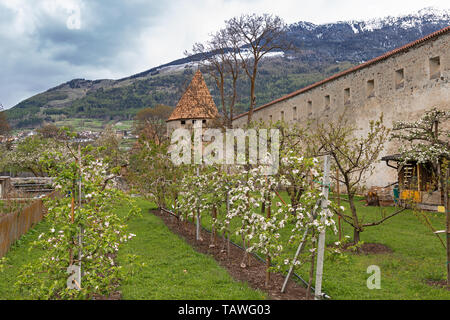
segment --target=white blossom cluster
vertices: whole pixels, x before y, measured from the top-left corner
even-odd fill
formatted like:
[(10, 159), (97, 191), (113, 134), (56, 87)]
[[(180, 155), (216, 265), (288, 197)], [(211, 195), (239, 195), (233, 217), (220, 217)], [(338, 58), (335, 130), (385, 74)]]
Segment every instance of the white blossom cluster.
[[(298, 242), (305, 229), (315, 230), (315, 235), (330, 227), (336, 233), (336, 228), (331, 210), (323, 209), (322, 178), (318, 159), (296, 156), (294, 152), (288, 152), (282, 156), (280, 164), (286, 174), (270, 175), (265, 174), (266, 166), (256, 166), (248, 169), (244, 166), (233, 168), (233, 173), (227, 174), (225, 169), (219, 166), (202, 168), (199, 175), (193, 170), (184, 177), (180, 185), (182, 193), (178, 203), (177, 209), (183, 219), (194, 216), (198, 210), (201, 215), (211, 215), (214, 206), (218, 215), (213, 221), (214, 226), (227, 233), (233, 220), (239, 221), (239, 226), (235, 231), (244, 241), (245, 249), (249, 252), (259, 252), (274, 260), (283, 255), (287, 245), (292, 245)], [(303, 188), (298, 203), (294, 206), (281, 199), (278, 191), (280, 187), (289, 188), (294, 184)], [(289, 234), (288, 239), (283, 239), (282, 234)], [(291, 263), (290, 257), (281, 261)], [(327, 205), (331, 207), (335, 205), (328, 201)], [(270, 206), (270, 215), (267, 213)]]

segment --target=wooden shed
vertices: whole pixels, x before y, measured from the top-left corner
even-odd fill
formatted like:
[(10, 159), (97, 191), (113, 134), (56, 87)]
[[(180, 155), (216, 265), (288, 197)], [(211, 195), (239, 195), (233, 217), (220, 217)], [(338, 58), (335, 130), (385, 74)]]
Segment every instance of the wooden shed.
[(0, 199), (2, 199), (6, 198), (7, 195), (11, 188), (11, 180), (9, 176), (0, 176)]
[(419, 163), (416, 161), (411, 161), (403, 162), (400, 154), (396, 154), (382, 157), (382, 159), (388, 166), (397, 170), (398, 176), (398, 180), (399, 200), (404, 202), (413, 200), (420, 208), (428, 210), (438, 211), (440, 206), (443, 204), (443, 196), (439, 188), (438, 179), (434, 171), (431, 163)]

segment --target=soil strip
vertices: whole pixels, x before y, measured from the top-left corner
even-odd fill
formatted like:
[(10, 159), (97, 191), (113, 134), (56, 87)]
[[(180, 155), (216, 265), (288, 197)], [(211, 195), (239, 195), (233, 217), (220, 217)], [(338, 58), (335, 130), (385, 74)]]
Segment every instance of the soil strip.
[(150, 210), (151, 213), (161, 218), (168, 228), (174, 233), (179, 235), (197, 251), (201, 253), (211, 255), (218, 262), (220, 266), (224, 267), (235, 280), (246, 282), (254, 289), (258, 289), (267, 293), (269, 299), (274, 300), (306, 300), (306, 289), (294, 281), (290, 281), (287, 286), (285, 293), (281, 293), (280, 291), (284, 281), (284, 276), (279, 273), (271, 273), (270, 283), (266, 288), (265, 284), (265, 279), (266, 269), (265, 264), (257, 259), (253, 255), (249, 255), (249, 262), (245, 268), (240, 267), (244, 252), (236, 246), (230, 245), (230, 256), (227, 255), (226, 246), (224, 246), (222, 237), (217, 236), (217, 242), (215, 246), (210, 246), (210, 242), (211, 234), (202, 229), (201, 234), (202, 241), (196, 241), (195, 226), (192, 222), (182, 222), (176, 217), (167, 213), (157, 210)]

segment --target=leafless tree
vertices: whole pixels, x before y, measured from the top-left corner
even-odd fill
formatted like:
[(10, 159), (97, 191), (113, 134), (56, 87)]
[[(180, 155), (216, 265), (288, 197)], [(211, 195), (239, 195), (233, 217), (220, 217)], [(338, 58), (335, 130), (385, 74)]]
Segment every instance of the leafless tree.
[[(200, 58), (199, 62), (202, 69), (208, 73), (214, 80), (220, 93), (220, 106), (223, 119), (223, 123), (224, 127), (231, 128), (234, 115), (234, 107), (237, 101), (237, 83), (241, 73), (241, 65), (237, 50), (232, 46), (226, 29), (222, 29), (210, 36), (210, 39), (205, 43), (196, 43), (193, 47), (193, 53)], [(189, 52), (185, 54), (191, 55)]]
[(382, 218), (373, 222), (364, 222), (355, 204), (355, 197), (365, 177), (373, 173), (374, 165), (377, 161), (386, 141), (390, 131), (383, 124), (383, 115), (377, 121), (370, 121), (369, 128), (367, 133), (358, 137), (358, 129), (349, 119), (344, 112), (335, 122), (331, 121), (325, 124), (319, 123), (312, 137), (310, 144), (318, 147), (323, 152), (330, 154), (336, 166), (341, 178), (334, 176), (331, 177), (338, 183), (342, 183), (345, 187), (348, 199), (351, 215), (346, 215), (339, 211), (335, 211), (344, 221), (353, 227), (354, 231), (353, 240), (355, 244), (360, 242), (360, 233), (369, 227), (378, 225), (404, 211), (404, 206), (388, 216), (382, 211)]
[(270, 52), (280, 50), (284, 51), (291, 50), (294, 46), (287, 40), (287, 26), (280, 17), (269, 14), (258, 15), (254, 14), (245, 14), (226, 21), (225, 33), (232, 49), (236, 52), (240, 59), (241, 65), (250, 81), (250, 103), (248, 115), (248, 123), (252, 122), (253, 111), (256, 104), (256, 97), (255, 92), (258, 69), (261, 59)]
[(166, 125), (165, 121), (170, 115), (173, 109), (171, 107), (163, 105), (158, 105), (153, 108), (144, 108), (138, 112), (135, 118), (134, 129), (135, 133), (144, 138), (153, 141), (158, 145), (163, 142), (167, 137), (166, 130)]

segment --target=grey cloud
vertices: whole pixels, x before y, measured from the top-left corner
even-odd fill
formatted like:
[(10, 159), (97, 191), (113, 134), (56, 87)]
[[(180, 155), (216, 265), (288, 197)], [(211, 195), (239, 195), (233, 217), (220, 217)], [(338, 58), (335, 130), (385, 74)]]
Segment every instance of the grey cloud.
[(123, 68), (124, 63), (117, 60), (121, 53), (139, 49), (139, 36), (144, 29), (152, 27), (164, 9), (164, 3), (160, 1), (126, 1), (114, 0), (94, 1), (83, 1), (81, 16), (81, 29), (68, 29), (66, 24), (69, 13), (62, 11), (60, 15), (51, 15), (43, 10), (39, 10), (38, 2), (29, 2), (31, 6), (36, 3), (37, 10), (31, 11), (25, 11), (34, 16), (28, 18), (34, 20), (34, 28), (23, 33), (18, 33), (14, 28), (15, 12), (0, 2), (0, 101), (6, 107), (11, 107), (25, 98), (71, 79), (85, 76), (85, 74), (95, 74), (95, 70), (101, 68), (111, 70), (111, 73), (124, 73), (117, 68)]

